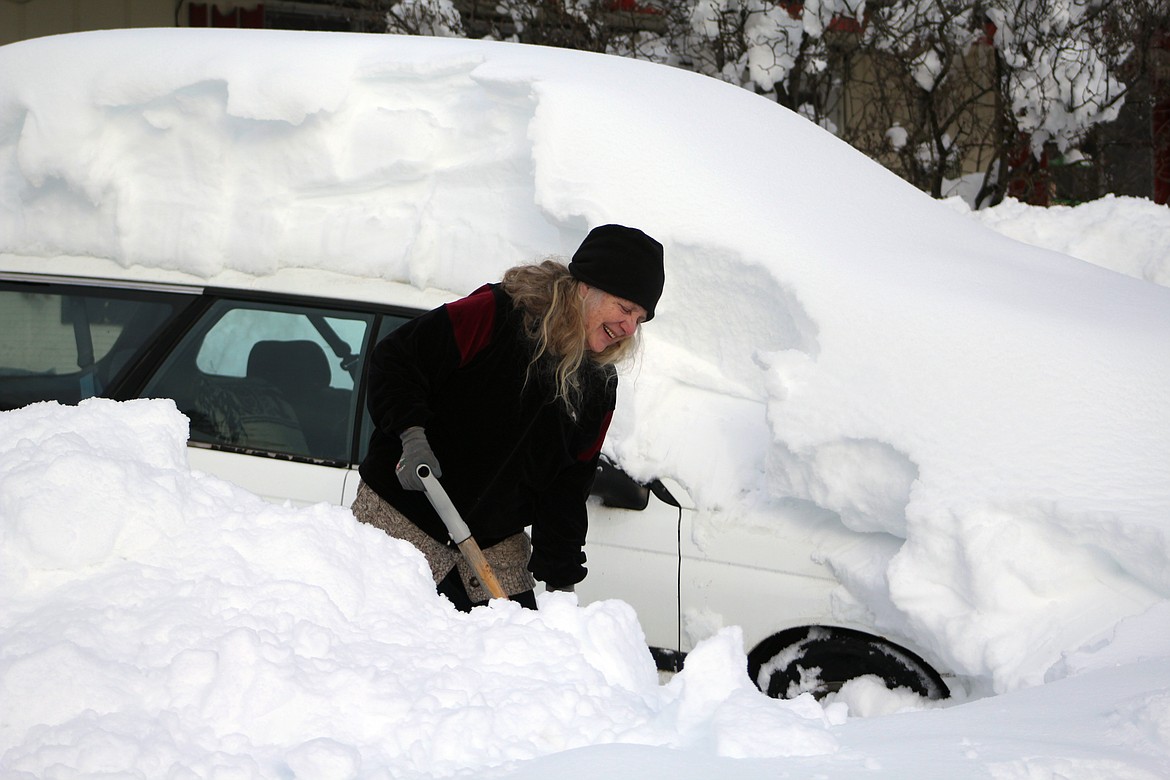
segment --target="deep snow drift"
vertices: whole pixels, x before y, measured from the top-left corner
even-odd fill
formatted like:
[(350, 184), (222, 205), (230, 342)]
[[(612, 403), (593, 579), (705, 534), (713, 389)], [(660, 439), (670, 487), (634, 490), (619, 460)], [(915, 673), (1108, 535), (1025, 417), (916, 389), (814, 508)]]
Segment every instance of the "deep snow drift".
[(863, 680), (845, 697), (854, 707), (879, 706), (901, 715), (847, 720), (844, 700), (822, 707), (807, 694), (793, 701), (769, 700), (749, 683), (737, 629), (726, 629), (691, 652), (683, 672), (661, 686), (631, 609), (620, 601), (597, 602), (580, 609), (570, 594), (545, 594), (536, 613), (502, 601), (464, 616), (435, 594), (424, 561), (414, 549), (354, 520), (343, 507), (276, 507), (222, 481), (187, 469), (187, 422), (169, 401), (87, 401), (75, 408), (43, 403), (0, 415), (0, 777), (21, 778), (86, 776), (292, 778), (567, 777), (760, 778), (824, 776), (1158, 778), (1170, 770), (1170, 643), (1165, 635), (1167, 607), (1127, 623), (1109, 647), (1068, 656), (1069, 680), (945, 709)]
[[(94, 399), (72, 409), (44, 403), (0, 415), (0, 570), (4, 633), (0, 746), (10, 748), (0, 767), (38, 776), (56, 760), (84, 772), (134, 770), (155, 778), (180, 768), (203, 777), (230, 770), (256, 777), (437, 776), (609, 741), (668, 746), (714, 743), (722, 756), (830, 753), (836, 741), (824, 731), (830, 719), (815, 701), (781, 702), (762, 697), (748, 681), (734, 630), (694, 655), (694, 669), (662, 689), (631, 608), (617, 601), (579, 608), (570, 594), (543, 595), (539, 613), (508, 602), (463, 616), (437, 597), (423, 559), (413, 548), (353, 519), (347, 509), (322, 505), (303, 510), (274, 506), (219, 480), (190, 472), (186, 465), (187, 421), (169, 401), (114, 402)], [(745, 709), (751, 711), (750, 731), (741, 730)]]
[[(1049, 762), (999, 744), (1004, 776), (1061, 771), (1061, 760), (1121, 762), (1131, 777), (1166, 769), (1165, 603), (1170, 589), (1170, 290), (991, 233), (956, 205), (935, 203), (809, 123), (746, 91), (674, 69), (583, 53), (483, 43), (368, 36), (163, 30), (63, 36), (0, 47), (0, 260), (5, 268), (75, 268), (77, 254), (108, 259), (108, 272), (234, 282), (313, 265), (373, 285), (388, 279), (451, 298), (545, 253), (568, 254), (591, 225), (614, 220), (643, 227), (667, 246), (667, 289), (641, 359), (625, 381), (607, 451), (637, 477), (672, 475), (688, 488), (711, 527), (742, 522), (766, 532), (777, 504), (805, 500), (836, 513), (853, 543), (820, 551), (844, 583), (837, 605), (842, 619), (863, 613), (890, 635), (907, 637), (979, 694), (1053, 683), (1018, 695), (1020, 721), (999, 716), (993, 700), (914, 716), (936, 735), (962, 723), (976, 733), (1012, 736), (1038, 708), (1094, 700)], [(876, 736), (888, 719), (839, 723), (838, 711), (762, 701), (738, 679), (734, 629), (716, 636), (672, 689), (658, 689), (644, 655), (626, 656), (638, 633), (619, 604), (576, 611), (555, 602), (546, 617), (494, 610), (463, 620), (447, 614), (416, 580), (380, 580), (391, 562), (410, 569), (409, 556), (348, 526), (344, 509), (284, 510), (261, 506), (182, 469), (179, 424), (162, 410), (112, 412), (91, 404), (94, 426), (124, 425), (162, 460), (140, 460), (68, 431), (84, 423), (52, 408), (16, 413), (3, 471), (4, 701), (6, 760), (79, 768), (123, 759), (149, 776), (174, 764), (205, 775), (220, 759), (258, 775), (317, 774), (318, 761), (370, 775), (440, 774), (609, 741), (700, 747), (718, 755), (791, 755), (805, 744), (858, 770), (902, 760)], [(1146, 225), (1165, 224), (1154, 210), (1111, 234), (1112, 260), (1086, 259), (1162, 283), (1168, 261)], [(527, 666), (496, 688), (471, 652), (402, 627), (415, 622)], [(72, 436), (101, 478), (73, 493), (70, 462), (90, 463), (47, 442)], [(1149, 657), (1164, 659), (1131, 669), (1147, 692), (1105, 676), (1064, 677)], [(1077, 252), (1105, 229), (1077, 234), (1083, 207), (1071, 211), (1056, 248)], [(531, 678), (535, 689), (508, 723), (484, 725)], [(1049, 214), (1014, 219), (1021, 238), (1043, 240)], [(1107, 225), (1138, 218), (1144, 204), (1112, 201)], [(965, 750), (979, 774), (992, 767), (975, 736)], [(576, 641), (543, 636), (556, 614)], [(956, 746), (938, 741), (920, 752), (942, 762)], [(415, 669), (404, 689), (388, 678)], [(544, 667), (573, 672), (544, 680)]]

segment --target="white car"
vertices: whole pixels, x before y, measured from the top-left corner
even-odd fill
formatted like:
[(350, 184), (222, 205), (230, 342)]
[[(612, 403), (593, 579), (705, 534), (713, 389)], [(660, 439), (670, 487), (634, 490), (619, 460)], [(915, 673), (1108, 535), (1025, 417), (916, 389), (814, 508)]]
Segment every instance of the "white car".
[[(45, 400), (73, 403), (93, 395), (113, 398), (168, 397), (191, 419), (189, 456), (193, 468), (220, 476), (271, 500), (350, 505), (372, 424), (364, 403), (366, 358), (379, 338), (422, 311), (420, 295), (401, 285), (369, 285), (364, 296), (323, 297), (335, 280), (327, 273), (278, 274), (240, 290), (171, 282), (172, 273), (151, 280), (99, 260), (71, 259), (52, 275), (35, 272), (36, 262), (7, 257), (0, 272), (0, 410)], [(661, 669), (677, 669), (692, 641), (682, 629), (684, 617), (709, 615), (743, 628), (752, 678), (770, 695), (789, 696), (807, 690), (824, 693), (857, 676), (876, 673), (891, 687), (903, 686), (935, 699), (949, 692), (941, 676), (911, 650), (878, 635), (870, 626), (831, 624), (830, 594), (838, 584), (812, 556), (818, 525), (810, 510), (793, 507), (783, 534), (758, 534), (732, 527), (701, 547), (694, 542), (692, 505), (685, 491), (666, 474), (644, 486), (624, 475), (619, 464), (602, 463), (595, 486), (586, 551), (589, 575), (577, 589), (582, 602), (619, 597), (634, 606)]]
[[(936, 202), (776, 101), (679, 68), (579, 51), (441, 38), (186, 29), (109, 31), (33, 39), (0, 50), (0, 408), (51, 398), (170, 396), (191, 419), (191, 462), (276, 501), (349, 503), (366, 441), (362, 372), (372, 344), (406, 318), (472, 291), (517, 264), (572, 253), (591, 227), (612, 221), (644, 229), (666, 248), (666, 285), (642, 352), (623, 374), (591, 510), (583, 601), (617, 597), (632, 604), (664, 667), (725, 626), (740, 625), (756, 682), (777, 695), (831, 686), (868, 672), (936, 697), (957, 683), (1009, 687), (1042, 680), (1065, 650), (1082, 646), (1161, 599), (1163, 581), (1126, 540), (1159, 533), (1166, 514), (1170, 312), (1164, 290), (993, 233), (962, 212)], [(1124, 532), (1102, 542), (1101, 523)]]

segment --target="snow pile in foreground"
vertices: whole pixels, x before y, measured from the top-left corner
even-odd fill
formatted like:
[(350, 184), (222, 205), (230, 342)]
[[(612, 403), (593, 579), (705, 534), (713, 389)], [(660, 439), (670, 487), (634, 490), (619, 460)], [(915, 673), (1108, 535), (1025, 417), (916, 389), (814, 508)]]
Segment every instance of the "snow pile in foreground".
[(633, 612), (624, 602), (599, 602), (580, 609), (570, 594), (545, 595), (537, 612), (502, 602), (463, 616), (436, 595), (420, 555), (337, 507), (281, 508), (186, 467), (187, 422), (169, 401), (88, 401), (75, 408), (42, 403), (0, 415), (0, 748), (4, 777), (40, 777), (55, 764), (83, 774), (110, 772), (147, 777), (431, 777), (502, 765), (576, 747), (617, 742), (694, 749), (710, 755), (751, 757), (832, 753), (837, 745), (826, 727), (844, 719), (843, 704), (824, 709), (809, 697), (787, 702), (767, 699), (749, 683), (737, 630), (727, 630), (693, 651), (687, 669), (662, 688)]
[(577, 607), (571, 594), (543, 595), (537, 613), (502, 602), (463, 616), (437, 597), (418, 553), (334, 507), (278, 507), (186, 467), (186, 420), (167, 401), (88, 401), (75, 408), (42, 403), (0, 416), (0, 776), (13, 780), (76, 776), (283, 779), (493, 777), (576, 780), (622, 778), (775, 780), (782, 777), (1049, 778), (1153, 780), (1170, 775), (1170, 606), (1120, 622), (1110, 640), (1065, 656), (1059, 681), (997, 697), (936, 709), (864, 678), (848, 685), (850, 713), (888, 716), (846, 719), (843, 704), (769, 700), (749, 685), (737, 631), (728, 629), (693, 650), (682, 672), (660, 687), (632, 612), (619, 601)]

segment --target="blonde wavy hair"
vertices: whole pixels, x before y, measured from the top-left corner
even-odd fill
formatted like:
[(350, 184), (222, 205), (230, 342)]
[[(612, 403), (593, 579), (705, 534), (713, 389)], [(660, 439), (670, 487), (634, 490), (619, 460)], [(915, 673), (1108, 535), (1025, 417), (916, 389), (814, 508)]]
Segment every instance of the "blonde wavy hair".
[(525, 330), (536, 346), (528, 368), (530, 377), (533, 368), (545, 360), (551, 361), (551, 376), (555, 389), (555, 398), (563, 402), (568, 410), (574, 413), (578, 411), (584, 375), (597, 367), (616, 364), (634, 355), (640, 346), (640, 331), (598, 353), (589, 351), (585, 326), (585, 310), (588, 298), (603, 293), (594, 287), (583, 297), (578, 291), (579, 281), (571, 276), (566, 265), (558, 260), (547, 259), (538, 264), (517, 266), (510, 269), (503, 276), (502, 287), (523, 313)]

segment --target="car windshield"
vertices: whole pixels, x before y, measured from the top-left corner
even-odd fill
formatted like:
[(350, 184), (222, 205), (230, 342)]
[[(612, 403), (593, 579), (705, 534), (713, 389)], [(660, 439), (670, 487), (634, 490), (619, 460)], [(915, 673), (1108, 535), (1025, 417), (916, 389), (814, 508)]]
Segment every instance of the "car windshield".
[(174, 315), (194, 299), (194, 295), (150, 290), (116, 290), (0, 282), (0, 409), (12, 409), (38, 401), (77, 402), (86, 398), (105, 395), (123, 372), (135, 366), (138, 356)]

